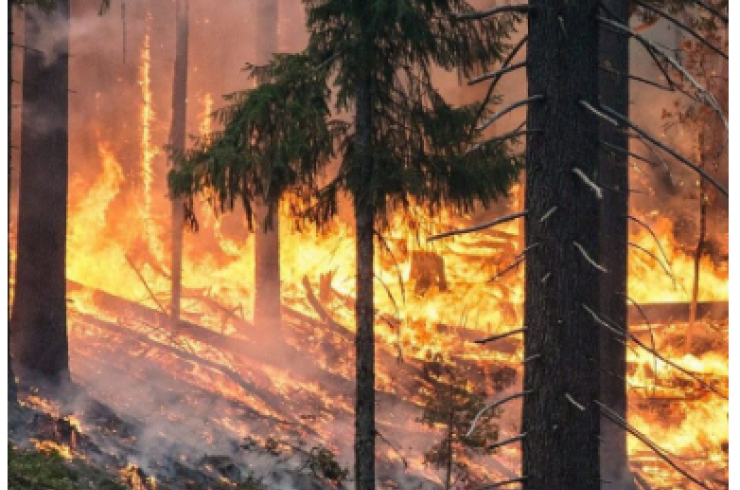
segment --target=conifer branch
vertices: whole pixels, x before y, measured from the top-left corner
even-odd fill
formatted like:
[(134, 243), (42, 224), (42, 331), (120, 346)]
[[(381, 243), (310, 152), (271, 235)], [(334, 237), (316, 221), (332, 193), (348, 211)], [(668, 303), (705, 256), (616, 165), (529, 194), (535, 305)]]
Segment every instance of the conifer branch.
[(603, 273), (608, 273), (608, 270), (593, 260), (584, 248), (580, 243), (574, 241), (573, 244), (579, 251), (586, 261), (595, 268)]
[(512, 65), (510, 65), (502, 68), (496, 71), (484, 74), (468, 81), (468, 85), (472, 86), (484, 81), (495, 78), (499, 78), (506, 74), (517, 70), (523, 68), (527, 66), (526, 60)]
[(487, 128), (494, 122), (510, 112), (522, 106), (524, 106), (536, 101), (545, 99), (545, 95), (535, 95), (519, 101), (513, 103), (499, 111), (494, 114), (476, 129), (483, 130)]
[(666, 264), (670, 265), (671, 263), (657, 235), (648, 224), (641, 220), (631, 215), (627, 215), (627, 219), (632, 221), (638, 224), (647, 230), (650, 234), (654, 240)]
[(427, 242), (431, 242), (452, 236), (477, 232), (495, 226), (512, 221), (519, 218), (527, 216), (528, 212), (529, 211), (525, 210), (520, 212), (515, 213), (504, 216), (485, 223), (468, 228), (459, 230), (454, 230), (432, 236), (427, 239)]
[(515, 258), (512, 264), (510, 265), (490, 279), (489, 282), (494, 282), (513, 270), (521, 263), (526, 259), (526, 254), (531, 250), (539, 246), (541, 243), (536, 243), (527, 247), (519, 254)]
[(480, 20), (495, 15), (503, 13), (526, 14), (530, 12), (531, 8), (525, 4), (520, 5), (511, 5), (495, 7), (485, 11), (477, 11), (464, 14), (454, 14), (454, 19), (464, 21), (471, 20)]

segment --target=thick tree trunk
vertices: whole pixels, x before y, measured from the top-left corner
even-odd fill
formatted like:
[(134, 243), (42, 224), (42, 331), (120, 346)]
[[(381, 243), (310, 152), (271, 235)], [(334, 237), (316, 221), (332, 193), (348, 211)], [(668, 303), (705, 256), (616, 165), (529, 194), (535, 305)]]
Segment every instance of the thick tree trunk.
[[(172, 104), (172, 119), (170, 137), (170, 144), (175, 155), (184, 153), (186, 144), (188, 67), (189, 19), (189, 0), (177, 0), (176, 7), (176, 38)], [(183, 229), (184, 221), (184, 213), (183, 204), (180, 199), (172, 199), (171, 280), (171, 300), (170, 311), (173, 323), (176, 324), (180, 317), (180, 310), (182, 283)]]
[[(601, 249), (601, 263), (610, 273), (601, 275), (600, 308), (604, 315), (624, 330), (628, 330), (627, 291), (628, 245), (629, 183), (628, 159), (626, 154), (602, 149), (599, 159), (599, 172), (600, 182), (605, 188), (604, 197), (602, 201), (600, 234), (602, 243), (609, 244)], [(629, 39), (609, 29), (602, 28), (600, 32), (599, 51), (599, 63), (603, 69), (599, 73), (599, 86), (600, 100), (606, 105), (625, 115), (629, 115), (629, 82), (626, 77), (611, 72), (629, 73)], [(627, 348), (623, 343), (617, 342), (611, 332), (601, 329), (601, 401), (626, 419), (628, 410), (627, 387), (625, 381)], [(629, 469), (626, 439), (626, 432), (606, 420), (602, 420), (601, 427), (602, 438), (601, 459), (602, 479), (612, 482), (604, 486), (609, 490), (624, 490), (636, 488)], [(629, 142), (626, 133), (602, 121), (599, 128), (600, 139), (616, 147), (628, 150)], [(618, 16), (620, 21), (627, 24), (629, 17), (629, 0), (602, 0), (611, 12)]]
[[(264, 331), (276, 332), (280, 335), (282, 322), (281, 311), (280, 260), (279, 221), (277, 207), (270, 223), (265, 228), (264, 221), (268, 211), (266, 205), (258, 206), (257, 217), (258, 222), (255, 231), (255, 273), (254, 322), (257, 327)], [(255, 43), (255, 56), (257, 64), (266, 64), (277, 50), (278, 18), (278, 2), (274, 0), (260, 0), (256, 2), (257, 15), (260, 25)]]
[[(65, 269), (68, 167), (68, 70), (69, 48), (69, 0), (58, 0), (54, 11), (46, 14), (33, 7), (26, 7), (26, 44), (29, 48), (24, 50), (22, 138), (15, 297), (12, 316), (14, 357), (21, 369), (41, 376), (52, 382), (63, 382), (69, 378), (68, 345), (66, 322), (66, 292)], [(33, 48), (48, 44), (49, 35), (56, 35), (54, 51), (40, 52)], [(41, 43), (43, 35), (47, 42)]]
[(525, 396), (523, 404), (523, 464), (524, 488), (534, 490), (598, 489), (600, 485), (599, 450), (599, 409), (593, 401), (599, 399), (599, 326), (586, 309), (599, 310), (599, 271), (591, 262), (599, 258), (599, 201), (593, 189), (573, 172), (577, 169), (590, 179), (595, 180), (598, 156), (598, 133), (594, 117), (579, 104), (582, 99), (594, 104), (598, 96), (598, 47), (597, 0), (562, 2), (532, 0), (529, 18), (528, 85), (529, 96), (544, 95), (546, 99), (530, 103), (528, 113), (528, 126), (544, 132), (529, 137), (527, 153), (526, 207), (529, 211), (526, 233), (528, 247), (526, 274), (525, 324), (528, 328), (525, 340), (525, 357), (537, 356), (525, 364), (524, 389), (532, 392)]
[(354, 190), (354, 207), (356, 226), (356, 262), (357, 284), (356, 319), (356, 379), (355, 468), (356, 490), (375, 490), (375, 393), (374, 389), (375, 371), (374, 360), (375, 356), (374, 333), (374, 225), (375, 211), (369, 186), (372, 178), (373, 168), (372, 143), (372, 74), (368, 71), (360, 76), (357, 89), (356, 110), (356, 156), (363, 188)]

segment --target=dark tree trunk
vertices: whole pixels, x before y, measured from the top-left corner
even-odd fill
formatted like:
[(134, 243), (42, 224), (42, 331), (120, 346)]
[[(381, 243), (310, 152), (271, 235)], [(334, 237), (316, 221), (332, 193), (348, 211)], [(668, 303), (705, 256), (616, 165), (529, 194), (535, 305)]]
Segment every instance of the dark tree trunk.
[[(19, 367), (56, 383), (69, 379), (68, 344), (66, 322), (66, 290), (65, 271), (68, 165), (68, 69), (69, 47), (69, 0), (58, 0), (54, 11), (46, 14), (33, 7), (26, 7), (26, 47), (24, 53), (22, 135), (15, 299), (12, 312), (14, 357)], [(56, 33), (55, 46), (53, 52), (38, 52), (35, 48), (42, 45), (41, 38)]]
[[(172, 119), (170, 137), (170, 144), (175, 155), (182, 154), (185, 150), (186, 142), (188, 65), (189, 21), (189, 0), (177, 0), (176, 7), (176, 37), (172, 105)], [(180, 319), (180, 310), (182, 283), (183, 229), (184, 221), (184, 211), (182, 201), (175, 198), (172, 203), (171, 272), (171, 316), (174, 325)]]
[(573, 172), (578, 169), (591, 180), (595, 180), (598, 155), (598, 132), (594, 117), (579, 104), (582, 99), (595, 105), (598, 95), (598, 47), (597, 0), (554, 2), (550, 0), (532, 0), (529, 18), (528, 87), (530, 96), (543, 95), (547, 98), (529, 104), (528, 126), (544, 132), (529, 137), (527, 152), (526, 208), (529, 212), (526, 230), (527, 245), (531, 248), (527, 255), (525, 321), (528, 330), (525, 340), (525, 357), (538, 356), (525, 364), (524, 390), (532, 390), (523, 400), (523, 431), (527, 434), (523, 447), (524, 488), (534, 490), (598, 489), (600, 485), (599, 450), (599, 410), (594, 401), (599, 398), (599, 326), (583, 305), (598, 312), (600, 271), (579, 251), (579, 245), (594, 262), (599, 258), (599, 201), (594, 190)]
[(356, 490), (375, 490), (375, 393), (374, 389), (375, 371), (374, 360), (375, 356), (374, 333), (374, 225), (375, 211), (369, 186), (372, 178), (373, 168), (372, 143), (372, 75), (369, 70), (360, 76), (356, 94), (356, 163), (364, 188), (354, 190), (354, 207), (356, 226), (356, 262), (357, 284), (356, 319), (356, 379), (355, 468)]
[[(255, 272), (254, 323), (263, 330), (280, 333), (282, 321), (281, 314), (280, 254), (279, 227), (279, 220), (277, 208), (273, 214), (273, 219), (264, 227), (267, 214), (266, 204), (258, 207), (257, 217), (258, 225), (255, 230)], [(274, 0), (258, 0), (257, 5), (257, 18), (260, 23), (260, 28), (255, 30), (258, 34), (255, 44), (257, 64), (266, 64), (277, 50), (278, 12), (278, 2)]]
[[(10, 190), (12, 186), (12, 145), (13, 135), (12, 131), (13, 107), (12, 87), (13, 83), (13, 64), (12, 60), (13, 52), (13, 8), (9, 4), (8, 9), (8, 93), (8, 181), (8, 208), (10, 211), (12, 203)], [(12, 356), (10, 350), (10, 324), (8, 330), (8, 388), (8, 401), (13, 403), (17, 401), (17, 387), (12, 364)], [(10, 251), (12, 245), (8, 239), (8, 250)], [(8, 256), (8, 263), (10, 266), (10, 256)]]
[[(610, 273), (601, 275), (601, 293), (600, 308), (602, 313), (622, 329), (628, 329), (627, 296), (629, 185), (628, 160), (626, 153), (602, 149), (599, 159), (599, 172), (600, 182), (605, 188), (601, 211), (601, 242), (607, 244), (601, 251), (601, 263)], [(603, 69), (599, 73), (599, 85), (600, 101), (624, 115), (629, 115), (629, 82), (626, 77), (611, 72), (629, 73), (629, 39), (603, 27), (600, 32), (599, 63)], [(623, 343), (616, 341), (612, 332), (602, 329), (600, 342), (601, 348), (601, 401), (626, 419), (628, 410), (627, 387), (625, 381), (627, 348)], [(601, 455), (602, 478), (611, 482), (605, 487), (611, 490), (624, 490), (636, 488), (629, 469), (626, 439), (626, 432), (606, 420), (602, 420), (601, 427), (602, 436)], [(601, 122), (599, 129), (600, 139), (616, 147), (628, 150), (629, 145), (627, 134), (610, 124)], [(619, 21), (628, 24), (630, 0), (602, 0), (608, 9), (619, 17)]]

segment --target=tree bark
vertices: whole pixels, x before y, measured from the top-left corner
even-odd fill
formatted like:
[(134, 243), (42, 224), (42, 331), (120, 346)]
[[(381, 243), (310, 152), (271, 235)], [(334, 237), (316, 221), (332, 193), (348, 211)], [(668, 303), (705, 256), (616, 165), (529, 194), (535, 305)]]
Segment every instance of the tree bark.
[[(356, 317), (356, 392), (355, 437), (355, 468), (356, 490), (375, 490), (375, 397), (374, 382), (375, 378), (374, 311), (374, 225), (375, 211), (370, 188), (373, 171), (372, 138), (372, 74), (369, 68), (359, 75), (356, 93), (355, 139), (356, 153), (356, 164), (363, 187), (359, 189), (354, 189), (354, 206), (356, 233), (356, 254), (357, 298), (355, 307)], [(366, 59), (365, 66), (369, 66), (371, 43), (363, 31)]]
[[(69, 379), (68, 345), (66, 319), (66, 291), (65, 270), (68, 168), (68, 71), (69, 49), (69, 0), (57, 0), (56, 9), (49, 13), (42, 13), (36, 8), (27, 5), (25, 17), (26, 47), (24, 52), (22, 134), (15, 299), (12, 312), (14, 357), (20, 369), (34, 373), (54, 383), (61, 383)], [(55, 35), (53, 51), (38, 52), (43, 36)]]
[[(600, 252), (601, 263), (610, 273), (600, 275), (600, 308), (604, 315), (623, 330), (629, 329), (627, 304), (629, 183), (628, 157), (626, 153), (602, 149), (599, 158), (599, 172), (600, 182), (605, 188), (601, 209), (600, 238), (605, 245)], [(599, 94), (601, 102), (623, 114), (629, 116), (629, 81), (625, 76), (613, 73), (626, 74), (630, 72), (628, 38), (607, 28), (601, 28), (599, 44), (599, 64), (606, 69), (599, 72)], [(614, 340), (614, 334), (601, 328), (601, 401), (626, 420), (628, 410), (627, 387), (625, 382), (627, 346)], [(606, 420), (602, 420), (601, 466), (603, 479), (610, 481), (609, 490), (631, 490), (636, 488), (629, 469), (626, 439), (627, 433)], [(629, 141), (625, 132), (603, 121), (599, 123), (599, 138), (616, 147), (629, 150)], [(625, 24), (629, 22), (629, 0), (602, 0), (607, 8)]]
[[(13, 52), (13, 6), (9, 4), (8, 9), (8, 102), (8, 128), (7, 132), (8, 136), (8, 210), (10, 210), (12, 203), (10, 190), (12, 187), (12, 145), (13, 135), (12, 131), (13, 107), (12, 87), (13, 83), (13, 64), (12, 60)], [(8, 401), (12, 403), (17, 402), (17, 387), (12, 364), (12, 356), (10, 350), (10, 331), (11, 327), (9, 324), (8, 333)], [(8, 238), (8, 249), (10, 252), (12, 244)], [(8, 257), (8, 264), (10, 264), (10, 257)]]
[[(280, 336), (282, 329), (281, 304), (279, 218), (276, 205), (272, 220), (265, 226), (265, 219), (268, 213), (267, 204), (258, 206), (256, 216), (258, 225), (255, 230), (255, 271), (254, 324), (264, 331), (276, 332)], [(274, 0), (259, 0), (256, 5), (260, 26), (255, 44), (256, 51), (255, 56), (257, 64), (266, 64), (277, 50), (278, 12), (278, 2)]]
[[(172, 103), (172, 119), (170, 135), (170, 144), (175, 155), (184, 154), (186, 143), (188, 68), (189, 16), (189, 0), (177, 0), (176, 7), (176, 37)], [(171, 269), (171, 298), (170, 313), (175, 326), (180, 317), (180, 311), (182, 284), (182, 267), (184, 212), (182, 200), (173, 198), (172, 203)], [(175, 160), (172, 165), (177, 165)]]
[[(600, 483), (599, 450), (599, 411), (594, 401), (599, 398), (599, 326), (583, 305), (598, 311), (600, 271), (590, 262), (599, 258), (599, 201), (594, 190), (574, 173), (575, 168), (593, 180), (597, 170), (598, 150), (597, 126), (592, 115), (579, 104), (581, 100), (596, 101), (598, 96), (598, 25), (594, 18), (597, 13), (598, 0), (555, 2), (548, 0), (532, 0), (529, 17), (528, 88), (530, 96), (545, 95), (546, 99), (529, 104), (527, 125), (544, 131), (529, 137), (527, 148), (526, 208), (529, 212), (526, 229), (527, 245), (532, 247), (527, 255), (525, 317), (525, 357), (540, 356), (525, 365), (524, 389), (530, 391), (523, 401), (523, 462), (524, 490), (543, 490), (599, 489)], [(558, 209), (545, 220), (541, 220), (555, 205)], [(579, 246), (590, 256), (589, 261), (580, 250)]]

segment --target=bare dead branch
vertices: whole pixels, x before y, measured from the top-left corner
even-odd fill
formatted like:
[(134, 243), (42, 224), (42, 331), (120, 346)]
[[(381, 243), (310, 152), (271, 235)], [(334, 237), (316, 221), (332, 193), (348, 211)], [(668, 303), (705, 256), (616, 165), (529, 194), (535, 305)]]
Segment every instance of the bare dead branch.
[(485, 413), (498, 407), (512, 400), (524, 397), (532, 393), (532, 390), (527, 390), (520, 392), (516, 393), (495, 401), (489, 404), (479, 411), (475, 417), (468, 432), (466, 433), (465, 437), (470, 437), (475, 430), (480, 419)]
[(710, 486), (687, 471), (681, 467), (669, 456), (668, 452), (660, 447), (654, 442), (630, 424), (615, 412), (605, 405), (597, 400), (593, 401), (600, 407), (602, 415), (609, 421), (627, 431), (651, 449), (657, 455), (673, 468), (685, 477), (706, 490), (713, 490)]
[(574, 241), (574, 245), (579, 251), (587, 262), (594, 267), (603, 273), (608, 273), (608, 270), (602, 266), (592, 259), (582, 245)]
[(705, 88), (672, 56), (663, 48), (641, 35), (634, 32), (626, 25), (619, 22), (601, 17), (597, 17), (598, 20), (615, 30), (638, 40), (648, 51), (659, 55), (664, 59), (692, 85), (703, 100), (705, 104), (711, 107), (718, 115), (727, 130), (728, 126), (727, 119), (715, 97)]
[(585, 100), (581, 100), (579, 103), (590, 112), (594, 114), (615, 126), (619, 126), (618, 122), (595, 108)]
[(670, 266), (671, 263), (657, 235), (648, 224), (641, 220), (631, 215), (627, 215), (627, 219), (632, 221), (640, 225), (646, 229), (650, 234), (654, 240), (666, 264)]
[(582, 303), (582, 307), (592, 316), (595, 321), (609, 330), (625, 337), (627, 337), (643, 349), (652, 354), (665, 363), (694, 380), (707, 389), (724, 399), (729, 399), (727, 395), (723, 393), (713, 386), (705, 381), (699, 376), (691, 371), (681, 366), (662, 355), (654, 349), (648, 346), (638, 337), (616, 325), (611, 325), (604, 319), (586, 305)]
[(548, 219), (556, 212), (558, 208), (557, 206), (552, 206), (540, 219), (540, 223), (544, 222)]
[(708, 41), (707, 39), (702, 36), (690, 27), (680, 21), (668, 13), (659, 9), (656, 7), (640, 0), (633, 0), (635, 4), (664, 18), (689, 34), (712, 51), (725, 59), (729, 59), (728, 55)]
[(504, 270), (498, 273), (492, 278), (488, 282), (495, 282), (509, 272), (515, 269), (519, 264), (525, 260), (527, 252), (539, 246), (539, 243), (536, 243), (527, 247), (519, 254), (515, 258), (512, 264), (504, 269)]
[(479, 344), (483, 344), (496, 341), (505, 338), (516, 335), (520, 333), (523, 333), (527, 331), (527, 327), (522, 327), (522, 328), (507, 332), (502, 334), (498, 334), (490, 337), (478, 340), (473, 341), (474, 343)]
[[(657, 350), (657, 346), (653, 329), (652, 325), (647, 315), (641, 305), (635, 301), (635, 300), (625, 293), (621, 293), (637, 310), (645, 322), (649, 332), (651, 343), (651, 348), (655, 351)], [(658, 370), (657, 357), (653, 356), (654, 385), (657, 385), (658, 381)]]
[(455, 19), (464, 21), (471, 20), (480, 20), (495, 15), (503, 13), (526, 14), (530, 12), (530, 7), (525, 4), (520, 5), (511, 5), (495, 7), (485, 11), (467, 13), (465, 14), (458, 14), (454, 15)]
[(586, 409), (584, 406), (577, 402), (575, 400), (569, 393), (566, 393), (565, 396), (568, 401), (577, 408), (581, 411), (586, 411)]
[[(485, 97), (479, 108), (474, 121), (478, 121), (481, 117), (493, 94), (495, 88), (502, 76), (499, 76), (494, 79), (489, 86)], [(502, 68), (509, 66), (518, 53), (527, 42), (528, 40), (528, 35), (525, 35), (512, 49), (502, 64)], [(471, 132), (468, 136), (468, 140), (472, 138), (472, 132), (476, 127), (474, 124), (471, 128)]]
[(498, 482), (480, 487), (476, 490), (490, 490), (502, 487), (508, 485), (516, 483), (520, 483), (526, 481), (527, 477), (523, 476), (524, 477), (520, 477), (507, 480)]
[(658, 263), (666, 274), (672, 281), (675, 289), (677, 289), (678, 284), (674, 275), (667, 265), (662, 262), (656, 255), (647, 249), (633, 242), (629, 242), (628, 245), (642, 252), (650, 257)]
[(583, 171), (578, 168), (573, 168), (572, 172), (578, 176), (581, 180), (584, 183), (591, 189), (599, 200), (603, 199), (603, 192), (601, 188), (591, 180), (587, 177)]
[(599, 69), (606, 72), (645, 84), (665, 91), (672, 92), (676, 92), (675, 87), (663, 85), (657, 82), (650, 80), (646, 78), (631, 74), (624, 73), (613, 69), (609, 67), (600, 66)]
[(676, 151), (667, 145), (661, 142), (655, 138), (625, 117), (614, 110), (602, 104), (601, 109), (623, 124), (642, 136), (651, 143), (665, 151), (682, 163), (696, 172), (703, 178), (712, 184), (723, 195), (728, 196), (728, 191), (718, 182), (702, 168), (681, 155)]
[(481, 82), (495, 78), (499, 78), (506, 74), (517, 70), (526, 67), (527, 63), (526, 60), (512, 65), (510, 65), (502, 68), (496, 71), (484, 74), (468, 81), (469, 86), (475, 85)]
[(523, 211), (504, 216), (488, 222), (468, 228), (460, 230), (454, 230), (429, 237), (426, 242), (432, 242), (440, 239), (462, 234), (472, 233), (512, 221), (519, 218), (527, 216), (528, 210)]
[(477, 128), (479, 130), (483, 130), (489, 127), (494, 122), (510, 112), (522, 106), (528, 105), (533, 102), (545, 99), (545, 95), (535, 95), (522, 100), (518, 101), (507, 106), (494, 114)]
[(515, 443), (524, 439), (527, 435), (526, 431), (513, 437), (497, 442), (487, 447), (488, 451), (492, 451), (506, 445), (510, 444)]

